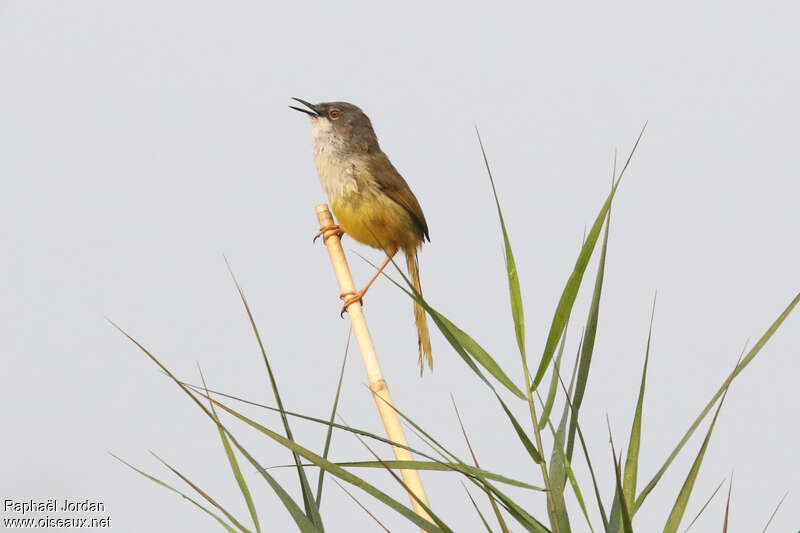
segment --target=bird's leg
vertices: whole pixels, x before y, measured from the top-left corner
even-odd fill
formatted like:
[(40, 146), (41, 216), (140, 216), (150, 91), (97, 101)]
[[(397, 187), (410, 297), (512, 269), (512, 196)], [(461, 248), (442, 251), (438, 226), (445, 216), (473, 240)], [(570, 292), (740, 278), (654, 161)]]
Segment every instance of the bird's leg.
[(387, 254), (387, 257), (376, 273), (362, 290), (355, 292), (346, 292), (341, 294), (340, 297), (345, 300), (340, 316), (344, 313), (351, 304), (357, 302), (363, 302), (363, 297), (372, 284), (374, 283), (384, 269), (389, 263), (397, 252), (397, 247), (393, 247), (386, 250)]
[(345, 234), (339, 225), (334, 224), (332, 225), (328, 225), (320, 228), (320, 230), (315, 236), (312, 242), (316, 242), (316, 241), (321, 235), (323, 238), (324, 243), (327, 239), (329, 237), (336, 235), (338, 238)]

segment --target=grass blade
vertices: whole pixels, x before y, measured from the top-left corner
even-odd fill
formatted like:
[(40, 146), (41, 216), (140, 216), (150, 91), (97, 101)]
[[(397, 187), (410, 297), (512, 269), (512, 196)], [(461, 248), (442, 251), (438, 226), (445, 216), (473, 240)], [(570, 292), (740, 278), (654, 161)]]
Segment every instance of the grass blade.
[(536, 464), (543, 464), (543, 459), (536, 448), (530, 440), (521, 426), (499, 395), (495, 394), (502, 407), (509, 419), (518, 437), (529, 454)]
[(612, 456), (614, 467), (616, 486), (616, 494), (615, 498), (620, 502), (620, 511), (623, 530), (626, 533), (633, 533), (631, 517), (624, 498), (621, 480), (622, 475), (621, 470), (621, 462), (617, 457), (612, 438), (610, 423), (607, 416), (607, 420), (609, 435), (609, 439), (612, 450)]
[(230, 533), (236, 533), (236, 530), (227, 523), (219, 516), (201, 504), (191, 497), (161, 480), (137, 468), (114, 454), (109, 452), (110, 455), (144, 477), (176, 493), (196, 506), (212, 517)]
[(633, 508), (635, 497), (638, 469), (638, 462), (640, 446), (642, 415), (647, 373), (651, 343), (653, 325), (656, 302), (656, 295), (654, 295), (647, 341), (645, 358), (638, 397), (630, 437), (625, 465), (623, 485), (623, 493), (625, 497), (625, 502), (629, 509)]
[[(338, 405), (349, 349), (352, 331), (352, 326), (348, 332), (348, 337), (343, 360), (338, 381), (335, 397), (332, 409), (325, 441), (323, 453), (323, 458), (327, 459), (332, 437), (333, 425)], [(318, 509), (321, 505), (321, 500), (324, 474), (325, 470), (320, 468), (317, 486), (316, 503)]]
[[(594, 533), (594, 530), (588, 515), (583, 496), (573, 472), (571, 465), (564, 452), (563, 437), (564, 429), (560, 427), (561, 433), (561, 439), (558, 435), (551, 422), (548, 420), (547, 425), (550, 430), (554, 440), (554, 444), (553, 448), (554, 452), (558, 452), (559, 460), (563, 463), (566, 474), (583, 514), (591, 532)], [(551, 459), (551, 471), (555, 463), (555, 459)], [(562, 490), (562, 500), (563, 498), (563, 488)], [(541, 397), (539, 399), (541, 404)]]
[[(654, 295), (646, 348), (646, 352), (640, 385), (639, 393), (633, 419), (626, 460), (623, 481), (623, 493), (628, 509), (634, 509), (634, 502), (638, 471), (638, 462), (640, 445), (643, 403), (649, 357), (656, 299)], [(609, 528), (613, 532), (619, 532), (622, 527), (619, 500), (615, 495), (612, 505)]]
[[(283, 405), (277, 385), (277, 383), (257, 326), (245, 295), (226, 257), (225, 259), (226, 265), (233, 280), (249, 319), (253, 331), (256, 337), (267, 371), (273, 393), (281, 413), (281, 418), (287, 438), (288, 437), (291, 441), (293, 438), (288, 419), (284, 413)], [(306, 515), (310, 518), (313, 523), (322, 526), (322, 521), (318, 508), (312, 494), (309, 482), (303, 469), (300, 464), (300, 460), (297, 454), (293, 453), (293, 458), (296, 465), (301, 488)]]
[(444, 463), (437, 461), (403, 460), (383, 460), (381, 461), (357, 461), (335, 462), (338, 466), (350, 468), (382, 468), (385, 466), (395, 469), (402, 469), (432, 471), (457, 472), (469, 477), (490, 479), (502, 483), (521, 488), (543, 492), (543, 488), (504, 476), (473, 466), (455, 463)]
[(720, 387), (689, 428), (673, 451), (651, 481), (645, 487), (636, 499), (634, 513), (653, 489), (682, 448), (722, 394), (726, 391), (730, 384), (756, 356), (800, 301), (800, 293), (798, 293), (785, 309), (766, 331), (753, 347), (724, 381)]
[(781, 499), (765, 525), (762, 531), (762, 533), (766, 533), (767, 529), (777, 513), (779, 509), (788, 495), (788, 492), (786, 492)]
[(480, 134), (476, 126), (476, 132), (497, 208), (500, 223), (504, 242), (505, 261), (508, 281), (512, 314), (515, 330), (516, 337), (522, 360), (526, 360), (525, 345), (524, 316), (520, 285), (517, 271), (511, 246), (499, 201), (491, 170)]
[(323, 531), (321, 526), (312, 522), (303, 511), (285, 490), (255, 459), (246, 449), (242, 447), (225, 426), (216, 421), (219, 427), (221, 426), (235, 446), (240, 452), (262, 476), (279, 498), (284, 506), (290, 514), (301, 532), (306, 533), (320, 533)]
[[(510, 515), (529, 531), (540, 533), (546, 533), (550, 531), (547, 528), (516, 503), (510, 498), (492, 484), (485, 478), (480, 478), (480, 481), (469, 478), (482, 490), (485, 485), (499, 501)], [(403, 420), (425, 436), (428, 440), (436, 444), (445, 454), (449, 456), (463, 468), (467, 468), (467, 465), (451, 452), (450, 452), (395, 406), (389, 406), (396, 411)], [(424, 454), (411, 450), (422, 456), (431, 457)]]
[[(479, 464), (475, 453), (471, 445), (469, 438), (467, 434), (453, 395), (451, 393), (451, 398), (457, 418), (461, 430), (476, 468), (479, 468)], [(487, 495), (491, 506), (501, 528), (504, 533), (509, 533), (509, 530), (501, 514), (494, 498), (488, 489), (484, 484), (484, 491)], [(489, 527), (479, 510), (473, 499), (473, 503), (473, 504), (481, 517), (488, 530)], [(472, 498), (468, 490), (467, 492), (471, 500)]]
[[(261, 531), (257, 513), (249, 488), (243, 476), (236, 457), (224, 431), (217, 425), (218, 430), (227, 458), (235, 479), (245, 500), (247, 506), (257, 532)], [(213, 402), (209, 402), (210, 409), (217, 422), (219, 421)], [(207, 392), (206, 381), (198, 363), (198, 368), (204, 388)]]
[[(596, 477), (580, 424), (576, 423), (577, 433), (588, 469), (591, 477), (598, 510), (600, 511), (604, 531), (609, 532), (609, 523), (599, 490)], [(559, 383), (565, 397), (566, 407), (571, 408), (570, 392), (565, 385), (559, 372)], [(575, 373), (573, 370), (573, 381)], [(572, 388), (572, 382), (569, 387)]]
[(723, 529), (723, 533), (727, 533), (729, 516), (730, 505), (731, 497), (732, 483), (732, 479), (733, 475), (731, 476), (725, 511)]
[(383, 529), (388, 533), (391, 533), (389, 529), (384, 525), (352, 494), (340, 483), (334, 479), (334, 482), (365, 512)]
[(205, 492), (184, 475), (166, 462), (153, 452), (149, 452), (160, 462), (195, 490), (199, 494), (219, 510), (240, 530), (245, 533), (251, 532), (237, 520), (225, 509)]
[[(462, 485), (475, 509), (479, 516), (486, 530), (490, 533), (492, 533), (492, 530), (489, 524), (477, 505), (477, 504), (467, 488), (462, 481)], [(507, 528), (503, 531), (508, 531)]]
[(508, 389), (511, 393), (520, 398), (525, 399), (525, 395), (504, 372), (492, 357), (471, 337), (462, 330), (456, 326), (448, 319), (439, 313), (431, 309), (429, 313), (432, 311), (435, 316), (434, 320), (438, 327), (440, 322), (444, 325), (456, 340), (461, 347), (468, 353), (479, 363), (496, 379)]
[(681, 489), (674, 505), (665, 525), (664, 533), (675, 533), (678, 529), (687, 505), (703, 460), (717, 419), (725, 399), (727, 393), (727, 389), (721, 399), (718, 405), (700, 449)]
[(631, 518), (627, 506), (624, 501), (624, 497), (622, 493), (621, 478), (621, 466), (615, 457), (615, 470), (616, 482), (617, 498), (619, 498), (621, 502), (620, 508), (624, 533), (633, 533)]
[(692, 521), (687, 527), (684, 533), (688, 533), (688, 532), (693, 525), (699, 518), (705, 510), (724, 483), (725, 479), (723, 479), (719, 484), (705, 503), (698, 512)]
[(397, 483), (401, 485), (408, 494), (445, 533), (453, 533), (451, 529), (434, 513), (428, 504), (420, 499), (414, 491), (410, 489), (403, 479), (383, 462), (383, 461), (374, 450), (372, 450), (360, 436), (356, 435), (356, 437), (359, 441), (370, 453), (377, 461), (381, 463), (387, 473), (388, 473), (394, 478)]
[(566, 449), (566, 457), (571, 461), (573, 454), (575, 434), (578, 415), (583, 399), (587, 383), (596, 335), (599, 313), (600, 302), (604, 277), (606, 257), (611, 218), (611, 208), (609, 204), (606, 220), (605, 229), (597, 273), (583, 341), (576, 385), (572, 402), (573, 406)]
[(556, 346), (569, 317), (582, 281), (583, 276), (593, 251), (612, 201), (621, 180), (634, 154), (646, 127), (645, 123), (629, 155), (627, 160), (594, 222), (582, 248), (572, 272), (563, 291), (555, 312), (540, 363), (532, 385), (532, 390), (537, 388), (554, 354)]
[[(473, 359), (479, 363), (513, 394), (521, 399), (526, 400), (526, 396), (522, 392), (506, 374), (493, 358), (470, 336), (459, 328), (443, 315), (433, 309), (427, 301), (418, 293), (414, 289), (409, 279), (393, 261), (394, 266), (409, 288), (404, 287), (385, 272), (382, 273), (389, 281), (399, 288), (422, 306), (454, 349), (480, 379), (494, 391), (495, 389), (478, 368)], [(359, 254), (364, 261), (377, 269), (375, 264)]]
[[(424, 453), (409, 446), (398, 443), (385, 437), (362, 430), (335, 423), (332, 423), (326, 420), (290, 411), (283, 411), (286, 415), (342, 430), (354, 433), (394, 446), (403, 448), (408, 450), (415, 454), (434, 460), (434, 458)], [(235, 400), (250, 405), (276, 412), (281, 412), (278, 408), (241, 398), (219, 391), (209, 390), (210, 393)], [(178, 380), (178, 384), (201, 394), (205, 399), (210, 399), (209, 395), (203, 395), (203, 391), (202, 387)], [(214, 401), (216, 405), (221, 405), (215, 399)], [(290, 466), (295, 469), (295, 464)]]
[[(457, 456), (445, 448), (395, 406), (391, 406), (404, 421), (411, 425), (413, 429), (435, 444), (440, 449), (436, 451), (447, 456), (456, 462), (448, 463), (439, 461), (422, 451), (390, 440), (384, 437), (359, 429), (290, 411), (286, 411), (287, 415), (297, 417), (302, 419), (360, 435), (393, 446), (404, 448), (419, 456), (427, 458), (431, 462), (419, 461), (404, 462), (400, 461), (383, 461), (388, 464), (393, 464), (398, 468), (415, 468), (423, 470), (457, 471), (470, 477), (492, 479), (506, 484), (537, 491), (543, 491), (543, 488), (532, 485), (484, 470), (472, 467), (459, 460)], [(269, 410), (278, 411), (277, 408), (243, 399), (226, 393), (211, 390), (211, 393)], [(341, 467), (351, 466), (377, 467), (381, 464), (368, 461), (343, 463), (335, 463)], [(201, 387), (183, 382), (178, 383), (202, 392)], [(303, 466), (317, 466), (312, 463), (308, 463)], [(221, 405), (218, 401), (213, 400), (217, 405)], [(295, 465), (285, 465), (293, 468)]]
[(367, 482), (292, 440), (259, 424), (251, 419), (214, 400), (216, 405), (263, 434), (322, 468), (326, 469), (329, 473), (351, 484), (360, 488), (428, 532), (443, 531), (440, 527), (420, 517), (410, 509)]
[[(268, 482), (297, 524), (301, 531), (311, 533), (321, 531), (320, 527), (310, 521), (288, 494), (252, 457), (238, 442), (219, 420), (195, 395), (189, 388), (185, 385), (162, 363), (146, 348), (114, 322), (107, 318), (108, 322), (132, 342), (174, 382), (178, 385), (215, 424), (225, 430), (229, 438), (237, 448), (257, 469)], [(204, 396), (208, 400), (212, 399), (208, 396)], [(216, 401), (216, 405), (223, 406)]]
[[(558, 531), (570, 532), (569, 519), (564, 498), (564, 490), (567, 476), (566, 471), (568, 461), (563, 448), (567, 424), (569, 417), (569, 408), (566, 403), (559, 423), (558, 430), (554, 432), (554, 441), (549, 473), (549, 488), (551, 492), (552, 509), (549, 509), (551, 516), (551, 522), (558, 523)], [(578, 365), (578, 355), (577, 353), (570, 381), (569, 394), (572, 394)], [(580, 353), (581, 338), (578, 351)]]
[(547, 396), (547, 399), (543, 407), (542, 414), (540, 418), (539, 425), (540, 430), (545, 428), (548, 423), (554, 403), (557, 391), (559, 370), (564, 349), (566, 336), (568, 329), (568, 324), (567, 324), (562, 335), (561, 341), (554, 365), (552, 375), (551, 381)]
[[(485, 478), (480, 478), (480, 481), (470, 478), (470, 480), (480, 488), (484, 485), (490, 489), (492, 493), (501, 503), (511, 516), (521, 524), (526, 530), (538, 533), (549, 533), (548, 529), (510, 498), (497, 488)], [(396, 411), (401, 418), (422, 434), (430, 441), (436, 444), (445, 454), (449, 456), (463, 468), (469, 467), (455, 455), (444, 447), (395, 406), (389, 406)], [(432, 458), (424, 453), (418, 452), (412, 449), (411, 451), (425, 457)]]

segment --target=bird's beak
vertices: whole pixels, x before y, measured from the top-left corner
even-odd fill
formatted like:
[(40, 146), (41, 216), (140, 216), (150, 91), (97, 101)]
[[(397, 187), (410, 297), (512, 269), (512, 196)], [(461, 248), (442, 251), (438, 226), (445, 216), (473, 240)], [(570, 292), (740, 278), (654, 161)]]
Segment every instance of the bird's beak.
[(304, 105), (310, 109), (310, 110), (297, 107), (293, 106), (289, 106), (290, 108), (307, 114), (315, 118), (319, 116), (319, 112), (316, 110), (316, 106), (304, 100), (298, 98), (292, 97), (292, 99)]

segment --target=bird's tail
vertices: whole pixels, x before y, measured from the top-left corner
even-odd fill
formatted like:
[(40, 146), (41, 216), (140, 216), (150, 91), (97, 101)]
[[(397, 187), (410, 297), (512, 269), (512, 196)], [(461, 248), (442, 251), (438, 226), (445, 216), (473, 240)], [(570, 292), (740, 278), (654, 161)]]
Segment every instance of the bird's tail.
[[(415, 301), (414, 304), (414, 316), (418, 334), (420, 376), (423, 372), (426, 361), (432, 372), (433, 366), (431, 344), (426, 315), (424, 308)], [(412, 284), (417, 293), (421, 294), (421, 285), (420, 281), (416, 250), (405, 250), (407, 265)]]

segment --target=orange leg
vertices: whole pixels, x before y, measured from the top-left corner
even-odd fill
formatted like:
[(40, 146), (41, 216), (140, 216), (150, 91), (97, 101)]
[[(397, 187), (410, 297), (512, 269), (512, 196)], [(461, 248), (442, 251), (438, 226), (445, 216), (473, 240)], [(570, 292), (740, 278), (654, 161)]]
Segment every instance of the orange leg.
[(312, 242), (316, 242), (316, 241), (321, 235), (323, 238), (323, 243), (330, 237), (334, 235), (340, 237), (345, 234), (339, 225), (334, 225), (323, 226), (315, 236)]
[(363, 297), (372, 284), (374, 283), (384, 269), (389, 263), (397, 252), (397, 248), (392, 248), (387, 250), (387, 257), (376, 273), (361, 291), (341, 293), (340, 298), (345, 300), (344, 305), (339, 316), (343, 316), (343, 314), (352, 303), (359, 302), (363, 303)]

